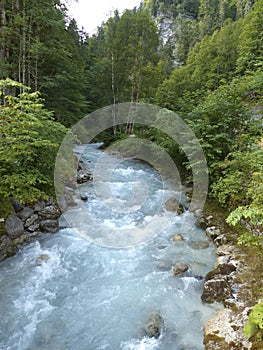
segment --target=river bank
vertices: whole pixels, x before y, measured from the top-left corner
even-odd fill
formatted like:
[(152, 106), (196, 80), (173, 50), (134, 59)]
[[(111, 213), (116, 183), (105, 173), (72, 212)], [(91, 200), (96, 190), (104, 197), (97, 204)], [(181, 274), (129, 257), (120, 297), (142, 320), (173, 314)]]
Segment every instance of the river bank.
[(54, 233), (58, 231), (59, 227), (59, 219), (61, 212), (53, 198), (51, 198), (45, 202), (44, 200), (27, 206), (22, 204), (17, 200), (10, 200), (10, 213), (6, 218), (2, 218), (0, 225), (0, 262), (9, 257), (15, 255), (18, 250), (24, 245), (33, 241), (40, 232), (43, 233)]
[(207, 274), (202, 297), (203, 302), (220, 302), (224, 304), (224, 309), (220, 310), (214, 317), (205, 324), (204, 331), (204, 340), (205, 350), (263, 350), (263, 343), (254, 339), (247, 340), (244, 336), (243, 328), (247, 321), (249, 313), (254, 305), (263, 300), (263, 294), (262, 247), (257, 247), (253, 246), (247, 247), (236, 244), (238, 236), (237, 230), (229, 226), (225, 221), (227, 214), (225, 211), (217, 207), (215, 203), (207, 202), (201, 222), (201, 226), (206, 229), (206, 233), (213, 241), (217, 248), (216, 253), (218, 257), (215, 269)]

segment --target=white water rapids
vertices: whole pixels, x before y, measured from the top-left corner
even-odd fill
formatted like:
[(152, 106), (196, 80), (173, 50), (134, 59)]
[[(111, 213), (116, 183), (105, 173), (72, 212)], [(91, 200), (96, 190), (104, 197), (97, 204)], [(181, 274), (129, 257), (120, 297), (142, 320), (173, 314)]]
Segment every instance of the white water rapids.
[[(112, 198), (106, 198), (107, 208), (90, 183), (82, 185), (78, 190), (88, 194), (89, 200), (83, 205), (94, 219), (93, 225), (85, 220), (85, 215), (76, 216), (83, 230), (91, 236), (96, 232), (96, 237), (106, 235), (112, 236), (116, 230), (126, 227), (136, 230), (140, 225), (153, 219), (161, 233), (146, 242), (129, 248), (111, 248), (86, 240), (70, 228), (62, 229), (55, 235), (40, 234), (36, 241), (22, 248), (18, 253), (0, 264), (0, 350), (141, 350), (199, 350), (203, 349), (203, 324), (215, 313), (215, 307), (201, 302), (203, 279), (206, 273), (214, 267), (215, 261), (214, 247), (210, 242), (207, 248), (201, 249), (196, 242), (207, 240), (204, 231), (194, 225), (184, 235), (185, 241), (172, 241), (171, 236), (177, 233), (181, 233), (193, 214), (186, 212), (179, 216), (160, 208), (160, 201), (164, 201), (168, 198), (178, 196), (176, 189), (170, 183), (163, 186), (163, 182), (156, 171), (148, 165), (137, 161), (128, 160), (121, 163), (114, 173), (111, 184), (112, 196), (118, 198), (119, 202), (132, 200), (131, 191), (145, 195), (145, 191), (140, 186), (140, 179), (148, 185), (146, 202), (125, 213), (110, 210)], [(147, 337), (143, 331), (145, 321), (150, 313), (157, 311), (163, 317), (165, 326), (159, 339)], [(89, 145), (86, 149), (83, 159), (90, 171), (94, 170), (94, 165), (101, 151), (94, 145)], [(173, 276), (173, 266), (174, 262), (185, 262), (190, 269), (182, 275)], [(163, 229), (162, 222), (168, 216), (171, 224)], [(102, 189), (106, 184), (102, 182), (97, 184)], [(108, 156), (109, 165), (112, 156)]]

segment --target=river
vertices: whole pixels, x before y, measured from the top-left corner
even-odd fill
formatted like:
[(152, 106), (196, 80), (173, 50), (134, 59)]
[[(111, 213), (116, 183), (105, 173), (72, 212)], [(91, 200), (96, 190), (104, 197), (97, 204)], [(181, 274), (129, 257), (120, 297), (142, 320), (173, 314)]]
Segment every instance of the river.
[[(203, 350), (203, 327), (205, 322), (214, 315), (216, 306), (201, 303), (203, 278), (214, 266), (216, 258), (212, 242), (207, 247), (197, 244), (208, 240), (203, 230), (194, 225), (189, 225), (193, 218), (192, 213), (186, 212), (180, 216), (162, 209), (167, 198), (178, 197), (178, 190), (171, 184), (164, 182), (156, 171), (144, 162), (133, 160), (119, 162), (113, 173), (110, 182), (111, 192), (105, 190), (106, 183), (101, 180), (97, 182), (95, 188), (92, 182), (81, 185), (77, 191), (88, 194), (88, 201), (81, 201), (81, 209), (75, 208), (69, 214), (77, 220), (81, 229), (64, 228), (54, 235), (40, 234), (36, 241), (24, 247), (15, 255), (0, 264), (0, 348), (4, 350), (74, 350), (138, 350), (142, 349), (179, 350)], [(113, 240), (114, 232), (126, 230), (137, 232), (138, 228), (147, 226), (151, 221), (155, 227), (155, 234), (134, 245), (128, 244), (122, 245)], [(164, 320), (164, 326), (159, 339), (147, 337), (143, 330), (147, 317), (153, 312), (158, 312)], [(93, 172), (97, 159), (102, 153), (96, 145), (87, 145), (82, 159), (89, 171)], [(134, 199), (134, 190), (137, 194), (132, 210), (120, 212), (112, 204), (113, 198), (117, 198), (118, 205)], [(173, 266), (174, 262), (185, 262), (189, 267), (188, 271), (178, 276), (173, 276)], [(181, 232), (185, 241), (172, 241), (171, 236)], [(94, 220), (86, 220), (83, 214), (84, 208)], [(110, 165), (114, 157), (107, 154), (105, 160)], [(146, 199), (137, 201), (141, 194), (145, 196), (146, 192)], [(75, 151), (84, 153), (81, 147)], [(85, 231), (90, 239), (85, 239)]]

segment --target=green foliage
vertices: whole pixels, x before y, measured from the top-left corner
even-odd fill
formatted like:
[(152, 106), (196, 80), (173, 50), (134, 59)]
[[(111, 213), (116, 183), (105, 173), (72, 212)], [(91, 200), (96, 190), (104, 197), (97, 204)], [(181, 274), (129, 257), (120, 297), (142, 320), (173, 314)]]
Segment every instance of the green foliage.
[(256, 336), (259, 339), (263, 340), (263, 302), (259, 303), (253, 307), (251, 313), (250, 313), (248, 321), (244, 328), (244, 333), (246, 337), (250, 339), (252, 336)]
[(240, 245), (247, 246), (245, 247), (253, 246), (260, 247), (262, 243), (262, 237), (257, 236), (254, 234), (247, 231), (248, 232), (242, 233), (239, 235), (237, 243)]
[[(189, 94), (196, 94), (199, 96), (204, 96), (222, 85), (243, 74), (248, 71), (253, 72), (262, 70), (262, 59), (263, 55), (262, 36), (263, 29), (262, 0), (259, 0), (255, 5), (255, 9), (248, 13), (245, 18), (235, 22), (229, 14), (219, 26), (215, 24), (215, 28), (208, 23), (206, 27), (210, 30), (205, 30), (201, 42), (197, 36), (193, 19), (179, 18), (178, 16), (177, 20), (181, 30), (178, 35), (177, 57), (185, 63), (185, 65), (177, 67), (168, 79), (165, 80), (159, 87), (156, 96), (156, 102), (160, 105), (173, 110), (176, 112), (181, 111), (188, 112)], [(217, 5), (206, 0), (202, 2), (206, 12), (209, 5), (216, 9)], [(207, 18), (215, 23), (208, 10)], [(187, 34), (191, 32), (193, 37), (187, 38)], [(199, 99), (190, 101), (191, 102), (199, 102)], [(186, 34), (183, 34), (187, 27)]]
[(214, 92), (208, 95), (192, 112), (188, 114), (186, 121), (190, 124), (201, 144), (205, 154), (210, 170), (210, 174), (212, 177), (212, 181), (217, 175), (218, 171), (221, 172), (220, 168), (226, 157), (229, 153), (239, 148), (242, 135), (249, 130), (251, 114), (246, 109), (246, 108), (242, 102), (241, 95), (240, 86), (237, 82), (230, 85), (223, 85)]
[(5, 93), (9, 90), (19, 89), (28, 90), (17, 82), (8, 79), (0, 82), (2, 105), (0, 111), (0, 186), (0, 197), (8, 198), (13, 197), (18, 199), (24, 203), (35, 201), (41, 198), (46, 198), (52, 190), (53, 184), (53, 171), (56, 154), (60, 143), (65, 133), (66, 129), (61, 125), (52, 120), (52, 113), (44, 109), (38, 92), (31, 93), (27, 92), (22, 93), (17, 96)]
[(89, 98), (93, 100), (93, 109), (98, 108), (115, 103), (131, 101), (148, 101), (152, 99), (158, 86), (164, 78), (166, 68), (158, 52), (159, 40), (156, 26), (150, 16), (147, 12), (134, 9), (125, 11), (121, 17), (116, 11), (114, 16), (101, 26), (97, 35), (87, 40), (89, 60), (89, 65), (87, 68), (89, 91)]
[(240, 151), (231, 154), (226, 160), (223, 166), (222, 176), (212, 186), (213, 192), (221, 204), (227, 206), (232, 211), (228, 217), (227, 222), (234, 226), (244, 220), (250, 224), (253, 228), (260, 228), (263, 224), (263, 150), (259, 145), (252, 145), (248, 150)]
[(87, 110), (84, 94), (85, 90), (85, 77), (84, 70), (85, 64), (82, 53), (84, 46), (74, 20), (67, 24), (66, 11), (65, 7), (60, 0), (41, 0), (37, 1), (30, 0), (18, 1), (6, 0), (1, 2), (0, 13), (1, 20), (0, 25), (0, 39), (1, 43), (0, 54), (0, 80), (9, 77), (13, 77), (25, 86), (30, 86), (33, 91), (41, 91), (46, 108), (55, 112), (54, 117), (65, 125), (70, 125), (85, 114)]
[(263, 51), (263, 0), (258, 0), (256, 3), (253, 11), (247, 14), (247, 16), (241, 21), (242, 29), (240, 35), (240, 40), (238, 45), (238, 49), (237, 72), (239, 73), (243, 73), (246, 71), (256, 70), (260, 68), (262, 69)]

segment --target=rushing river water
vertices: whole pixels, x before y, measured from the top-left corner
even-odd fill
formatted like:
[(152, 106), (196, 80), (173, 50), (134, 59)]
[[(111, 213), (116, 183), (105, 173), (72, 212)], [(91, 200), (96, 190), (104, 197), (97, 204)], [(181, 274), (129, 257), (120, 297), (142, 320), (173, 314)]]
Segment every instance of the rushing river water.
[[(178, 197), (178, 193), (172, 185), (164, 184), (157, 172), (146, 164), (131, 159), (120, 163), (113, 173), (110, 185), (112, 196), (118, 199), (119, 203), (132, 200), (132, 192), (137, 191), (138, 196), (145, 193), (145, 183), (148, 187), (146, 199), (140, 207), (133, 206), (133, 210), (120, 213), (116, 210), (110, 210), (112, 197), (101, 199), (91, 183), (81, 185), (78, 191), (88, 194), (89, 200), (84, 204), (87, 211), (94, 219), (97, 225), (85, 219), (85, 215), (76, 209), (73, 214), (89, 236), (112, 236), (115, 230), (119, 230), (123, 227), (135, 230), (144, 223), (153, 220), (161, 234), (133, 247), (123, 248), (109, 247), (86, 240), (72, 229), (66, 227), (53, 235), (40, 235), (37, 240), (20, 250), (17, 255), (2, 262), (0, 266), (0, 349), (35, 350), (132, 350), (149, 349), (172, 350), (203, 350), (203, 325), (215, 312), (214, 307), (202, 303), (200, 298), (203, 286), (202, 277), (214, 266), (215, 260), (214, 248), (211, 243), (205, 248), (197, 244), (207, 240), (204, 231), (194, 226), (190, 226), (188, 231), (184, 229), (192, 219), (192, 214), (187, 212), (178, 216), (159, 207), (169, 197)], [(164, 318), (164, 328), (159, 339), (146, 337), (143, 330), (147, 317), (153, 312), (157, 312)], [(91, 172), (94, 166), (101, 152), (95, 145), (88, 145), (82, 159)], [(173, 276), (173, 266), (174, 262), (183, 262), (189, 265), (189, 270), (181, 275)], [(183, 232), (185, 241), (171, 241), (171, 235)], [(98, 181), (96, 188), (107, 194), (104, 181)], [(106, 159), (109, 167), (114, 157), (107, 155)], [(169, 224), (162, 228), (162, 222), (169, 218)], [(105, 200), (109, 205), (105, 206)]]

